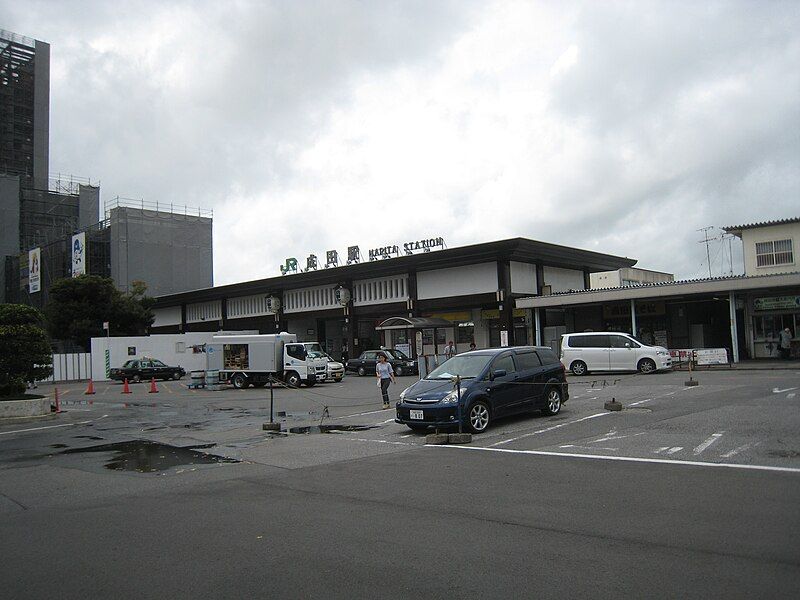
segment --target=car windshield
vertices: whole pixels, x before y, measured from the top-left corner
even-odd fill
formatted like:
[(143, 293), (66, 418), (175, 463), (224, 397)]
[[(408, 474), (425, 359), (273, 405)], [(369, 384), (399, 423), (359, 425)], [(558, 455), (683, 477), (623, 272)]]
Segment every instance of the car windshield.
[(325, 358), (328, 356), (322, 352), (312, 350), (308, 352), (308, 356), (312, 358)]
[(385, 352), (391, 356), (399, 360), (410, 360), (410, 358), (401, 351), (394, 349), (390, 349), (392, 350), (387, 350), (383, 351)]
[(153, 366), (160, 367), (166, 367), (167, 365), (161, 361), (159, 360), (153, 360), (152, 362)]
[(137, 366), (138, 366), (138, 360), (129, 360), (124, 363), (123, 368), (133, 368)]
[(433, 380), (436, 379), (450, 379), (458, 375), (463, 379), (475, 378), (482, 372), (494, 356), (488, 355), (472, 354), (474, 355), (462, 355), (451, 358), (431, 372), (425, 379)]

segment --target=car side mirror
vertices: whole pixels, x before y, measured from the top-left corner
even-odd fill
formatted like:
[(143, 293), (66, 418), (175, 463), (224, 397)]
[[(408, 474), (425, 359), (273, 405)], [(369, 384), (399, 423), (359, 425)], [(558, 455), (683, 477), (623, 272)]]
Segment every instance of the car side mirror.
[(494, 380), (495, 378), (502, 377), (507, 375), (507, 370), (503, 369), (498, 369), (493, 371), (491, 375), (491, 379)]

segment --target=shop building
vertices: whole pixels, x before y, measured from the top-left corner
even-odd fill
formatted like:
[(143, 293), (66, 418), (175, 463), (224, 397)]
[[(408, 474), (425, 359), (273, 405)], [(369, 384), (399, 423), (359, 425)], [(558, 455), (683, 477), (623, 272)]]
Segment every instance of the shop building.
[[(521, 238), (517, 238), (450, 249), (432, 250), (433, 244), (413, 242), (404, 245), (405, 256), (395, 247), (370, 250), (363, 262), (359, 247), (348, 248), (348, 263), (338, 267), (338, 254), (329, 251), (326, 267), (318, 266), (315, 256), (308, 257), (306, 270), (297, 273), (297, 261), (291, 258), (281, 270), (288, 274), (265, 279), (156, 297), (153, 333), (167, 333), (245, 329), (268, 333), (284, 330), (297, 334), (302, 341), (319, 341), (333, 357), (352, 356), (380, 346), (402, 348), (414, 356), (437, 354), (452, 339), (459, 352), (469, 349), (470, 342), (482, 347), (532, 343), (535, 327), (532, 311), (515, 307), (516, 300), (536, 294), (588, 289), (591, 273), (634, 266), (636, 260)], [(381, 327), (388, 318), (429, 319), (436, 327), (399, 327), (395, 319), (390, 327)], [(547, 327), (548, 312), (539, 313), (539, 326)]]

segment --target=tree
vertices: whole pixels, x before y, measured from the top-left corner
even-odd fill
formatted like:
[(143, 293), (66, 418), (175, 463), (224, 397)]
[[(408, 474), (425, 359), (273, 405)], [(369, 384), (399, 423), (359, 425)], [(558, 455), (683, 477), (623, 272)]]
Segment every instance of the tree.
[(78, 277), (58, 280), (50, 287), (50, 298), (45, 310), (50, 334), (56, 339), (71, 340), (89, 350), (91, 337), (100, 337), (104, 335), (103, 322), (109, 322), (113, 335), (144, 335), (154, 319), (152, 309), (153, 299), (145, 295), (147, 285), (140, 281), (133, 281), (130, 293), (123, 293), (116, 289), (112, 279), (88, 275), (82, 275)]
[(30, 306), (14, 304), (0, 304), (0, 396), (14, 396), (24, 393), (26, 382), (47, 378), (52, 372), (52, 352), (48, 338), (42, 326), (43, 316), (38, 310)]

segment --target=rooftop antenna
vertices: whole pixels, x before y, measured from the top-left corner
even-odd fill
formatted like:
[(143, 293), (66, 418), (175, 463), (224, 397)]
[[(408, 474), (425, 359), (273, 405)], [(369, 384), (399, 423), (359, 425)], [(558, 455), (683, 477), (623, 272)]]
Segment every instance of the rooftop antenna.
[(697, 230), (704, 233), (704, 240), (702, 240), (698, 243), (705, 243), (707, 256), (707, 261), (709, 272), (709, 278), (713, 277), (712, 276), (711, 266), (710, 259), (709, 242), (710, 240), (708, 236), (708, 231), (714, 228), (712, 226), (708, 226)]

